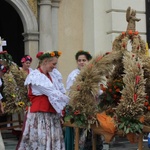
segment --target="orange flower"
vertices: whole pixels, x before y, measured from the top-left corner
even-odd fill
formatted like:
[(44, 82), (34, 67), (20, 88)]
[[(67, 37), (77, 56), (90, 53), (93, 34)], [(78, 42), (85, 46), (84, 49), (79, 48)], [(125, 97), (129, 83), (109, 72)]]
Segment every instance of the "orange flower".
[(150, 105), (146, 108), (149, 110), (150, 110)]
[(125, 35), (125, 32), (122, 32), (122, 35)]
[(132, 30), (128, 30), (128, 34), (131, 35), (133, 34), (133, 31)]
[(142, 124), (143, 123), (145, 119), (144, 116), (141, 116), (139, 120)]
[(62, 53), (61, 51), (58, 51), (58, 52), (59, 57)]
[(109, 92), (112, 92), (112, 89), (109, 89)]
[(80, 112), (81, 111), (77, 110), (73, 113), (76, 115), (80, 114)]
[(106, 91), (106, 88), (104, 87), (101, 88), (103, 89), (101, 90)]
[(134, 35), (138, 35), (138, 31), (136, 31), (135, 30)]
[(50, 54), (51, 57), (54, 57), (55, 55), (54, 51), (53, 53), (52, 51)]
[(149, 104), (148, 100), (147, 102), (146, 100), (144, 103), (144, 106), (148, 106)]
[(116, 92), (120, 92), (120, 89), (118, 88), (117, 87)]

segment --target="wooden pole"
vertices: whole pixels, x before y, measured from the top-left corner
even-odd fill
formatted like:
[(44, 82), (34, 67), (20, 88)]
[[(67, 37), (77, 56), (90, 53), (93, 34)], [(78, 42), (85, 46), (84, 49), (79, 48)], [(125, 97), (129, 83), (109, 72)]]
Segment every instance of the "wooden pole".
[(96, 137), (97, 137), (96, 133), (92, 132), (92, 150), (96, 150)]
[(75, 150), (79, 150), (79, 128), (77, 127), (75, 127)]
[(141, 134), (139, 135), (138, 146), (138, 150), (142, 150), (143, 148), (143, 134)]

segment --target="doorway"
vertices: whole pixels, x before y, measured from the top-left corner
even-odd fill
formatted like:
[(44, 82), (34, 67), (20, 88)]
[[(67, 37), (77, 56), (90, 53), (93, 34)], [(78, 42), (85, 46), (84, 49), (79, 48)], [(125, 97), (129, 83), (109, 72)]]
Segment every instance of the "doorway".
[(21, 65), (20, 61), (22, 57), (24, 54), (24, 42), (23, 40), (24, 38), (22, 34), (24, 32), (23, 27), (23, 25), (20, 17), (17, 12), (10, 4), (3, 0), (0, 0), (0, 15), (1, 13), (0, 22), (0, 34), (1, 38), (5, 40), (7, 43), (7, 45), (3, 47), (3, 50), (7, 50), (8, 52), (12, 57), (14, 62), (18, 64), (19, 66)]

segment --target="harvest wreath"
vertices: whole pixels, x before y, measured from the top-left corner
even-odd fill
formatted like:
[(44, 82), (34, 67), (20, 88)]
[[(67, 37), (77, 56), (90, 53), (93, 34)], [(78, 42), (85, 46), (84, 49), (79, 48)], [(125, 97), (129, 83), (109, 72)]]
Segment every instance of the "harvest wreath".
[[(143, 125), (150, 125), (150, 113), (149, 108), (150, 98), (150, 65), (150, 57), (146, 55), (147, 50), (145, 42), (141, 38), (138, 31), (135, 31), (135, 29), (130, 30), (130, 25), (128, 25), (127, 31), (123, 32), (114, 40), (112, 48), (112, 52), (102, 56), (97, 56), (90, 61), (88, 65), (84, 67), (84, 68), (77, 77), (76, 80), (71, 88), (69, 95), (70, 99), (70, 103), (66, 106), (65, 111), (64, 120), (75, 124), (80, 127), (90, 128), (91, 125), (100, 123), (101, 127), (108, 131), (105, 127), (106, 122), (101, 121), (104, 116), (106, 121), (109, 116), (109, 123), (114, 123), (114, 129), (109, 131), (114, 133), (118, 130), (122, 130), (124, 134), (132, 133), (137, 134), (142, 133), (143, 129)], [(132, 50), (130, 52), (127, 48), (130, 40)], [(99, 96), (98, 92), (100, 88), (103, 90), (103, 94)], [(106, 126), (109, 126), (108, 121)]]
[(8, 69), (8, 70), (4, 75), (2, 78), (3, 84), (1, 94), (2, 92), (3, 98), (2, 100), (5, 111), (5, 113), (9, 114), (21, 112), (27, 108), (25, 107), (29, 105), (29, 103), (27, 95), (27, 87), (24, 86), (24, 83), (26, 76), (23, 71), (19, 69), (19, 66), (15, 63), (14, 63), (12, 58), (10, 54), (7, 53), (7, 51), (2, 51), (0, 54), (0, 59), (1, 63), (7, 67)]

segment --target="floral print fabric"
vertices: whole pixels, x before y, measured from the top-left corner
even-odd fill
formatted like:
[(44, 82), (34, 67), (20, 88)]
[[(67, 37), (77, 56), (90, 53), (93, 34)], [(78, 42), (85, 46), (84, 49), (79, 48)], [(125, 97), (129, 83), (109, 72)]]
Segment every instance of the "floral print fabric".
[(28, 111), (27, 119), (25, 125), (25, 127), (20, 144), (18, 150), (65, 150), (65, 146), (64, 141), (62, 130), (60, 122), (60, 117), (58, 114), (50, 113), (45, 113), (41, 112), (35, 113), (29, 113)]

